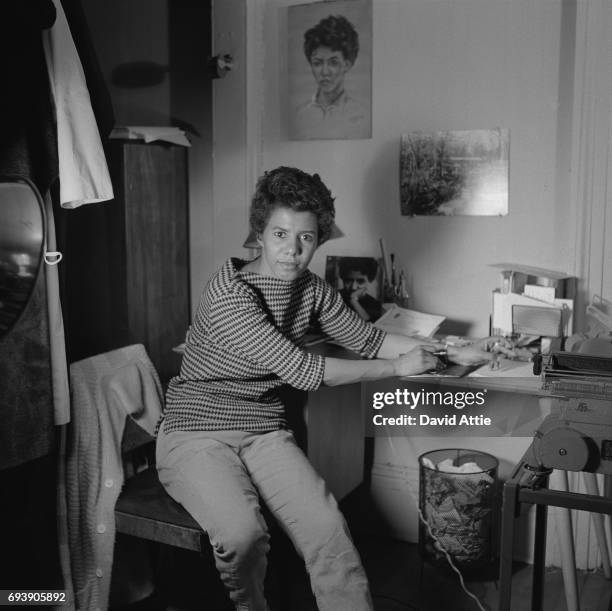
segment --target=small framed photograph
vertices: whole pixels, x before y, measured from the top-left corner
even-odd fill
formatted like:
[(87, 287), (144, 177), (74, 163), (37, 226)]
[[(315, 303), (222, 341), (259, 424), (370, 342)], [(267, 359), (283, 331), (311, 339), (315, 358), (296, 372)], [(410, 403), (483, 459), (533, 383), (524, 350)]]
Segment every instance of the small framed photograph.
[(326, 262), (325, 280), (338, 290), (346, 304), (358, 313), (361, 318), (370, 322), (375, 322), (383, 314), (382, 299), (382, 268), (378, 260), (372, 257), (350, 257), (328, 256)]

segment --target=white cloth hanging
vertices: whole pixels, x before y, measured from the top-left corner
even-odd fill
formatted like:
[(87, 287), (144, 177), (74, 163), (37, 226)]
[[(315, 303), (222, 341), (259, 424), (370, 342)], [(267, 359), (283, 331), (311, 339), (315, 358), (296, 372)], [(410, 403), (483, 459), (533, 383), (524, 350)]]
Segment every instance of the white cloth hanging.
[(98, 202), (113, 199), (113, 191), (107, 164), (92, 107), (83, 69), (60, 0), (54, 0), (57, 16), (53, 27), (43, 32), (43, 44), (49, 77), (51, 91), (54, 99), (57, 119), (57, 131), (60, 187), (60, 201), (63, 208), (75, 208), (84, 204)]

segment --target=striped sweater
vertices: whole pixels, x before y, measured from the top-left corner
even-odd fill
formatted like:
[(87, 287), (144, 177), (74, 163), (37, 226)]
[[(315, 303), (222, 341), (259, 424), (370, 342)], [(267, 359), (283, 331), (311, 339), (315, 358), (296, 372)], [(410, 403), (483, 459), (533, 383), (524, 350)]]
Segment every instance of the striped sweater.
[(290, 281), (241, 270), (247, 261), (231, 258), (212, 276), (202, 296), (195, 319), (187, 334), (185, 351), (179, 375), (171, 379), (167, 392), (164, 419), (164, 432), (192, 430), (240, 430), (254, 432), (267, 432), (285, 427), (284, 407), (278, 393), (280, 387), (287, 384), (302, 390), (316, 390), (322, 382), (324, 371), (324, 357), (306, 352), (303, 348), (304, 336), (311, 323), (317, 321), (324, 332), (348, 348), (368, 358), (375, 357), (386, 334), (364, 321), (344, 303), (338, 292), (327, 283), (308, 270), (295, 280)]

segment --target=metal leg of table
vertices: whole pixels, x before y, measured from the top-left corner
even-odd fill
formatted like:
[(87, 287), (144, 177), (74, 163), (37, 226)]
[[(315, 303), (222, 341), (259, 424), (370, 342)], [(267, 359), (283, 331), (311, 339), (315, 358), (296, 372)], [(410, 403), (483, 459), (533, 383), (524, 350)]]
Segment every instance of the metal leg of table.
[[(612, 498), (599, 496), (597, 487), (593, 486), (594, 474), (586, 477), (591, 494), (581, 494), (569, 492), (566, 484), (562, 490), (550, 490), (549, 485), (549, 475), (553, 469), (541, 469), (536, 471), (529, 467), (531, 457), (528, 450), (503, 487), (502, 524), (500, 559), (500, 586), (499, 611), (510, 611), (511, 605), (512, 567), (514, 530), (515, 519), (520, 513), (522, 505), (532, 505), (536, 506), (531, 611), (541, 611), (543, 604), (546, 546), (547, 515), (549, 506), (564, 508), (569, 519), (569, 510), (576, 509), (601, 514), (612, 515)], [(567, 546), (565, 562), (571, 560), (572, 568), (574, 560), (572, 550)], [(612, 496), (612, 483), (607, 475), (606, 480), (608, 494)], [(577, 594), (568, 598), (568, 608), (571, 608), (570, 602), (577, 599)], [(571, 539), (571, 528), (567, 527), (567, 536)], [(600, 540), (605, 541), (605, 534), (600, 533)]]
[(545, 568), (546, 546), (547, 517), (548, 509), (546, 505), (536, 505), (534, 548), (531, 607), (532, 611), (542, 611), (544, 587)]
[(502, 519), (500, 556), (499, 589), (499, 611), (510, 611), (511, 607), (512, 573), (513, 563), (513, 551), (514, 527), (517, 509), (518, 488), (518, 484), (513, 477), (505, 483), (503, 488)]

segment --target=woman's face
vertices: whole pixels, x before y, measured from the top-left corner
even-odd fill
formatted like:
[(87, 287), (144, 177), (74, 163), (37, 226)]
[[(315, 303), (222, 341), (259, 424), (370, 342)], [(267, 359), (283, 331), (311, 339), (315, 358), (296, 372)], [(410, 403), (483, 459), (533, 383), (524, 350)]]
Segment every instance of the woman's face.
[(367, 276), (359, 270), (350, 270), (342, 279), (344, 288), (352, 293), (360, 289), (363, 293), (368, 292), (371, 284)]
[(369, 279), (363, 272), (356, 270), (351, 270), (342, 277), (342, 283), (344, 290), (351, 294), (356, 292), (360, 295), (369, 295), (376, 298), (376, 288), (374, 285), (374, 281)]
[(351, 62), (345, 59), (341, 51), (334, 51), (327, 47), (322, 46), (315, 49), (311, 55), (310, 60), (311, 69), (318, 86), (319, 90), (326, 94), (338, 93), (342, 91), (344, 84), (345, 75), (352, 66)]
[(262, 234), (257, 238), (262, 250), (259, 262), (258, 273), (279, 278), (285, 280), (293, 280), (300, 276), (308, 267), (318, 245), (318, 224), (316, 215), (309, 211), (299, 212), (286, 207), (277, 207), (273, 211)]

